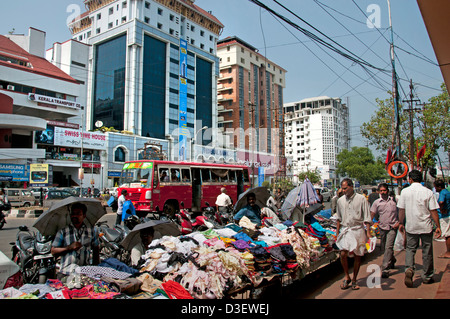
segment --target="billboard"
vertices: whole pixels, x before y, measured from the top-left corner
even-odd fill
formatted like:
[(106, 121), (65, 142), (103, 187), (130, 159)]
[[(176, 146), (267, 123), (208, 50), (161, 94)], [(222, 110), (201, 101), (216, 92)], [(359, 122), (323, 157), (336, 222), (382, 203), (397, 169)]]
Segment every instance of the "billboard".
[(186, 149), (187, 145), (186, 141), (188, 133), (187, 124), (187, 44), (186, 40), (180, 39), (180, 73), (179, 108), (179, 160), (182, 161), (186, 160)]
[(30, 186), (51, 186), (53, 183), (53, 175), (52, 166), (48, 164), (30, 164), (30, 176), (29, 178), (30, 182)]

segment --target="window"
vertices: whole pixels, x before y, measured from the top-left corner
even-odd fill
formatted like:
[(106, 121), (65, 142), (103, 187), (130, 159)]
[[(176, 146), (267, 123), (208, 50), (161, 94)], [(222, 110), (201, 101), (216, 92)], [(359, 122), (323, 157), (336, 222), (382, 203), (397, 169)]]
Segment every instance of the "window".
[(114, 155), (114, 161), (117, 162), (125, 162), (126, 153), (123, 147), (118, 147), (115, 152)]
[(190, 170), (188, 169), (182, 169), (182, 182), (190, 182), (191, 180)]
[(109, 10), (109, 15), (112, 15), (114, 13), (114, 9), (112, 6)]
[(172, 168), (170, 169), (171, 175), (170, 177), (171, 181), (172, 182), (180, 182), (181, 180), (180, 169), (176, 168)]
[(157, 11), (158, 15), (162, 15), (163, 14), (163, 10), (160, 8), (159, 7)]
[(146, 1), (145, 4), (145, 8), (148, 9), (150, 8), (150, 3)]
[(210, 182), (211, 180), (210, 174), (210, 170), (208, 169), (201, 169), (202, 182)]

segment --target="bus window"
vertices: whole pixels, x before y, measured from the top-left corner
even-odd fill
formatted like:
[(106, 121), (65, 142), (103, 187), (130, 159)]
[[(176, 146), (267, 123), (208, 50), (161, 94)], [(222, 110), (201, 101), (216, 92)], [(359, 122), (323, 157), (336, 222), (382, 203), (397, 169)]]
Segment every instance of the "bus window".
[(191, 182), (190, 171), (189, 169), (182, 169), (182, 182)]
[(226, 169), (211, 169), (211, 174), (213, 182), (221, 182), (228, 181), (227, 174), (228, 174), (228, 170)]
[(160, 181), (163, 182), (168, 182), (169, 180), (168, 169), (163, 169), (162, 167), (159, 171)]
[(171, 181), (174, 182), (180, 182), (180, 170), (177, 168), (172, 168), (171, 171)]
[(211, 182), (210, 171), (209, 169), (201, 169), (202, 177), (202, 182)]
[(229, 178), (229, 181), (234, 183), (235, 181), (236, 183), (236, 171), (232, 170), (230, 170), (228, 174)]

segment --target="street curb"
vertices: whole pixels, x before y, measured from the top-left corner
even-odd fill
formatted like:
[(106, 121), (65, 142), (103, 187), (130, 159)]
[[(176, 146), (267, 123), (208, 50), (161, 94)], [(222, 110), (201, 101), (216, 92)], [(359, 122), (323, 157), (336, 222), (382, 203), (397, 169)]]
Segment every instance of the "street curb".
[(23, 218), (34, 218), (38, 217), (42, 214), (44, 210), (42, 209), (12, 209), (7, 213), (5, 215), (6, 217)]

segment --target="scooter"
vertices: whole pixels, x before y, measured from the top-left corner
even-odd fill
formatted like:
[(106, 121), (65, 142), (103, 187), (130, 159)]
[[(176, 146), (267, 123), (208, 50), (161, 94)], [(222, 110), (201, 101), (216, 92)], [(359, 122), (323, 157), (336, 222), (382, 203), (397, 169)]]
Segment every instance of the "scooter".
[(196, 217), (193, 221), (190, 214), (184, 207), (184, 202), (180, 203), (181, 208), (175, 215), (175, 219), (174, 221), (178, 226), (182, 235), (186, 235), (196, 231), (203, 231), (213, 227), (213, 224), (208, 221), (207, 217), (202, 214)]
[(224, 226), (232, 222), (232, 209), (228, 207), (226, 212), (216, 211), (207, 201), (206, 203), (207, 206), (204, 211), (204, 215), (206, 216), (208, 221), (211, 222), (214, 226), (219, 228)]
[(124, 221), (125, 226), (117, 225), (113, 228), (109, 227), (106, 221), (101, 221), (96, 224), (99, 241), (100, 260), (102, 261), (108, 258), (115, 258), (122, 262), (127, 264), (131, 257), (130, 252), (123, 248), (121, 245), (122, 240), (128, 235), (131, 229), (127, 227), (136, 223), (132, 220), (136, 216), (130, 216), (133, 217)]
[(56, 277), (56, 261), (54, 257), (51, 253), (51, 248), (54, 237), (52, 236), (44, 236), (39, 232), (35, 233), (29, 230), (27, 226), (20, 226), (17, 234), (15, 243), (10, 243), (12, 246), (12, 259), (20, 268), (23, 277), (24, 283), (28, 283), (32, 284), (37, 283), (45, 284), (48, 278), (52, 279)]

